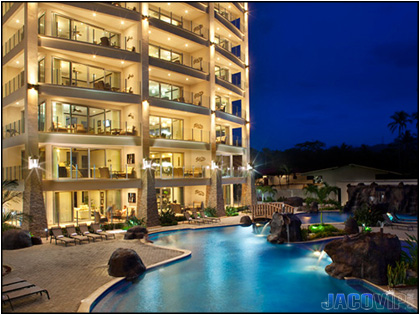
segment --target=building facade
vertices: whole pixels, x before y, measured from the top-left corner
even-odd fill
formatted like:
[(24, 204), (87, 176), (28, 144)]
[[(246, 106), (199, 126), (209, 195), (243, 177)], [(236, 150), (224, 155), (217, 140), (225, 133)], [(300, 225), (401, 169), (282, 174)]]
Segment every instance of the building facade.
[(134, 213), (139, 217), (148, 216), (146, 207), (161, 209), (171, 205), (176, 209), (195, 206), (201, 203), (219, 208), (229, 205), (251, 204), (252, 179), (249, 170), (249, 88), (247, 3), (235, 2), (212, 3), (196, 2), (149, 3), (137, 2), (15, 2), (2, 2), (3, 27), (2, 170), (3, 179), (18, 179), (24, 192), (21, 204), (12, 205), (15, 210), (21, 210), (34, 216), (37, 223), (32, 229), (40, 230), (47, 226), (103, 219), (109, 214), (116, 219)]

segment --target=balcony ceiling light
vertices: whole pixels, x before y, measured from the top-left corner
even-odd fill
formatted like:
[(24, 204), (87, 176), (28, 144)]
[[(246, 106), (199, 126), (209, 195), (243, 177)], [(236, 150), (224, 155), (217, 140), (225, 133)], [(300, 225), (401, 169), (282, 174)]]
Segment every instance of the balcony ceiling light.
[(168, 72), (168, 76), (171, 76), (170, 72), (169, 74)]
[(124, 64), (126, 62), (122, 61), (121, 60), (121, 64)]
[(170, 36), (169, 38), (168, 36), (168, 41), (171, 40)]
[(231, 64), (233, 63), (229, 63), (229, 66), (233, 65)]
[(186, 78), (186, 81), (190, 80), (188, 79), (190, 78)]
[(19, 105), (19, 102), (16, 102), (16, 105)]
[(96, 15), (95, 11), (93, 14), (94, 18)]
[(170, 5), (170, 3), (166, 3), (169, 5)]
[(151, 34), (151, 30), (149, 30), (148, 33)]
[(217, 26), (217, 30), (220, 30), (219, 26), (218, 28)]
[(16, 63), (17, 64), (21, 63), (17, 60)]
[(188, 44), (185, 44), (185, 47), (188, 47)]
[(93, 58), (96, 58), (96, 55), (93, 55)]
[(186, 15), (188, 12), (188, 10), (185, 10)]
[(151, 71), (151, 68), (149, 68), (149, 71)]
[(220, 90), (220, 88), (218, 87), (219, 92)]
[(218, 58), (217, 56), (217, 60), (220, 60), (219, 56)]
[(228, 8), (231, 9), (231, 5), (229, 5)]
[(227, 35), (230, 37), (231, 37), (231, 34)]
[(17, 18), (16, 23), (19, 23), (21, 21), (18, 19)]
[(124, 25), (124, 21), (121, 21), (121, 24)]

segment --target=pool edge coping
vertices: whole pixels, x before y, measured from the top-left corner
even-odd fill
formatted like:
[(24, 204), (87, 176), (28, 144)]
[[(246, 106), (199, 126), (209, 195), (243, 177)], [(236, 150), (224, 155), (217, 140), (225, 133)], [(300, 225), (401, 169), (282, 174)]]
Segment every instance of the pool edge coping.
[[(354, 277), (344, 277), (344, 280), (348, 281), (349, 280), (357, 280), (363, 282), (364, 282), (369, 285), (384, 293), (385, 295), (388, 292), (378, 285), (375, 284), (365, 279)], [(410, 302), (402, 300), (401, 298), (394, 294), (391, 295), (395, 296), (393, 297), (403, 304), (405, 304), (415, 309), (415, 310), (419, 310), (418, 307)]]

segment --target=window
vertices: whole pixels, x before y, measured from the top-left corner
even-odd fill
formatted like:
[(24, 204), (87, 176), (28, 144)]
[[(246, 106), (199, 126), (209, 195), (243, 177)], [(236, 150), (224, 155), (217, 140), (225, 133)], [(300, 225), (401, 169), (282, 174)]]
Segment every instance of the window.
[(44, 58), (38, 61), (38, 70), (39, 68), (38, 75), (38, 82), (45, 83), (45, 60)]
[(216, 141), (217, 143), (228, 144), (228, 142), (229, 128), (225, 126), (220, 125), (216, 125)]
[(230, 112), (230, 101), (228, 97), (225, 97), (216, 95), (216, 100), (215, 98), (216, 106), (216, 110), (222, 111), (225, 112)]
[(229, 69), (225, 68), (221, 68), (220, 66), (215, 66), (215, 73), (216, 77), (220, 78), (226, 81), (229, 81)]
[(179, 140), (183, 140), (183, 119), (168, 118), (153, 116), (149, 116), (149, 134), (151, 138), (175, 139)]
[(42, 35), (45, 35), (45, 13), (43, 13), (38, 19), (38, 33)]
[(45, 131), (45, 104), (46, 106), (45, 102), (39, 105), (38, 106), (38, 131)]
[(173, 85), (168, 83), (164, 83), (153, 81), (149, 81), (149, 96), (165, 99), (183, 102), (185, 101), (183, 97), (183, 89), (182, 87)]

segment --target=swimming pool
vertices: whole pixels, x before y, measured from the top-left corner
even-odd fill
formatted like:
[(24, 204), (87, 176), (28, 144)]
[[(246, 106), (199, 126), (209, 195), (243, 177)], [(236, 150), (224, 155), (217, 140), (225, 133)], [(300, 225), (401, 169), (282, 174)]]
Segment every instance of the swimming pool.
[[(322, 214), (324, 223), (332, 223), (345, 222), (347, 219), (351, 214), (349, 213), (342, 213), (335, 211), (327, 212), (329, 211), (323, 211)], [(302, 222), (302, 224), (312, 224), (321, 223), (321, 214), (320, 212), (318, 213), (300, 213), (296, 215), (299, 217)]]
[[(324, 243), (275, 245), (267, 242), (265, 238), (252, 233), (252, 226), (246, 227), (234, 226), (159, 233), (150, 237), (158, 245), (187, 249), (192, 251), (191, 257), (146, 272), (140, 281), (134, 284), (124, 281), (113, 289), (93, 307), (92, 312), (118, 313), (157, 312), (169, 313), (234, 312), (244, 313), (253, 312), (327, 312), (320, 304), (328, 301), (328, 294), (342, 293), (347, 295), (351, 293), (362, 293), (344, 281), (330, 277), (324, 270), (325, 266), (331, 262), (330, 258), (315, 251), (322, 250)], [(375, 305), (375, 309), (364, 310), (370, 312), (379, 308)], [(337, 310), (345, 313), (350, 310)], [(364, 312), (362, 308), (355, 312)], [(379, 307), (380, 313), (385, 311)]]

